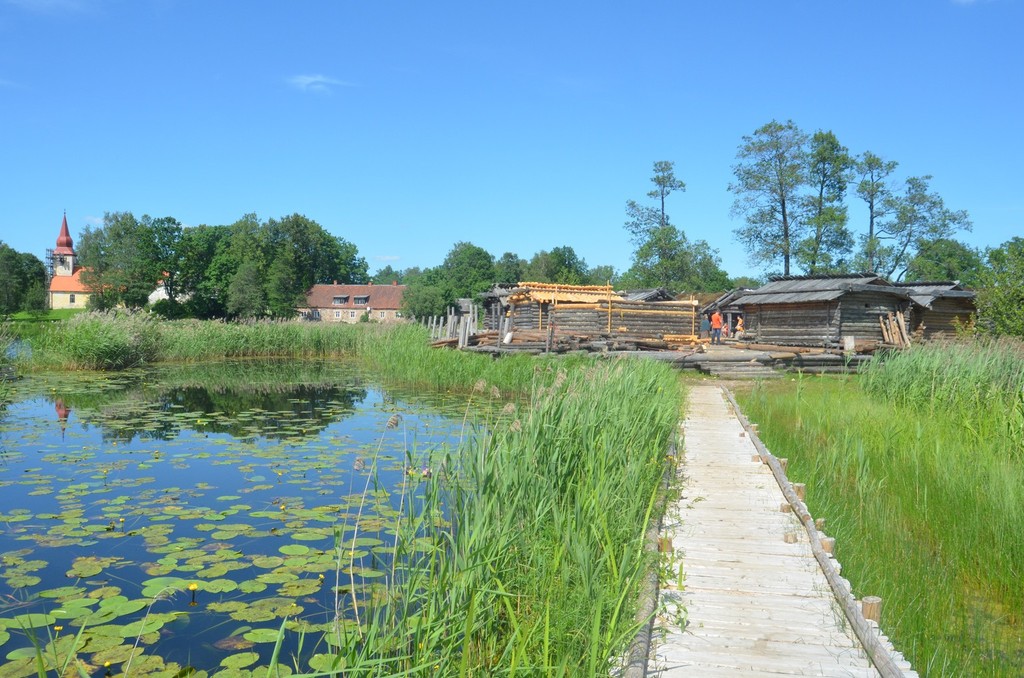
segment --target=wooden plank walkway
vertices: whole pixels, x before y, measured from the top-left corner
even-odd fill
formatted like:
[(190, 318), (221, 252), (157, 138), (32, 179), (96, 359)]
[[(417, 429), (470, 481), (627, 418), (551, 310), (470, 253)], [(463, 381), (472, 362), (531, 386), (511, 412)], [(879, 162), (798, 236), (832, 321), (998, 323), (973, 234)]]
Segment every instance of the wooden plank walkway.
[[(671, 571), (660, 593), (660, 613), (655, 622), (648, 675), (660, 678), (759, 675), (878, 676), (846, 620), (810, 548), (806, 532), (797, 517), (779, 510), (785, 499), (769, 467), (751, 459), (758, 453), (717, 384), (703, 381), (691, 389), (688, 416), (684, 423), (683, 489), (681, 498), (666, 517), (662, 536), (671, 538), (673, 550)], [(916, 675), (904, 661), (905, 675)]]

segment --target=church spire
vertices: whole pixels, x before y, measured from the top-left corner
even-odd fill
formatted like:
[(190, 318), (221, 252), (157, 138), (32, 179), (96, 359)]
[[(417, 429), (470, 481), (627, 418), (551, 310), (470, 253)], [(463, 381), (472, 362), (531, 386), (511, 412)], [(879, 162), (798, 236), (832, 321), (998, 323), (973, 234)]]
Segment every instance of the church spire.
[(59, 255), (62, 254), (66, 255), (73, 254), (73, 242), (68, 229), (66, 215), (66, 211), (65, 211), (61, 228), (60, 233), (57, 239), (57, 246), (54, 252)]

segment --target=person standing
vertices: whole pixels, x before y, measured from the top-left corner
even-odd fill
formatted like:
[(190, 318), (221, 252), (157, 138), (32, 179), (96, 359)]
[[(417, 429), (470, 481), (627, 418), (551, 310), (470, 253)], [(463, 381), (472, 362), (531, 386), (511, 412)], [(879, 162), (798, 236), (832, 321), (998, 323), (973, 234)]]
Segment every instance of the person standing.
[(711, 325), (709, 318), (705, 313), (701, 319), (699, 330), (699, 339), (704, 340), (708, 339), (710, 335)]
[(722, 344), (722, 329), (723, 319), (720, 312), (717, 308), (711, 316), (711, 344)]

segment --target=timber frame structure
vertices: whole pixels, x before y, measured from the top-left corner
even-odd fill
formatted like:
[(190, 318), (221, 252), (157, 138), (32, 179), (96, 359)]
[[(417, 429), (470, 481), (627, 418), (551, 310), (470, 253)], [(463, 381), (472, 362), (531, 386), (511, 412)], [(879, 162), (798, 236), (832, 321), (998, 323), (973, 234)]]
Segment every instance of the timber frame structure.
[[(531, 282), (521, 282), (515, 285), (499, 285), (483, 295), (486, 313), (485, 327), (503, 332), (544, 332), (554, 336), (673, 341), (681, 343), (696, 341), (698, 329), (697, 304), (695, 300), (673, 301), (651, 301), (631, 299), (627, 293), (615, 292), (611, 286), (571, 285)], [(664, 298), (668, 294), (654, 289), (643, 296), (650, 298)]]

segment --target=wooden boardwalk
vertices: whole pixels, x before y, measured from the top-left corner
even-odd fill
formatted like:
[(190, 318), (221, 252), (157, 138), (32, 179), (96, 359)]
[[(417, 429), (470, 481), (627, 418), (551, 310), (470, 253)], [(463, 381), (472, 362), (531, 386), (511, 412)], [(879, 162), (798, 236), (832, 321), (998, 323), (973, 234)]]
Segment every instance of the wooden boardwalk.
[[(794, 514), (780, 511), (785, 498), (769, 467), (751, 459), (758, 453), (716, 382), (702, 382), (691, 389), (689, 413), (684, 425), (684, 463), (680, 465), (683, 489), (681, 498), (666, 517), (662, 536), (671, 539), (673, 550), (671, 570), (660, 593), (660, 614), (655, 622), (648, 675), (661, 678), (759, 675), (878, 676), (846, 619), (813, 553), (805, 529)], [(899, 663), (904, 675), (917, 676), (900, 656)]]

